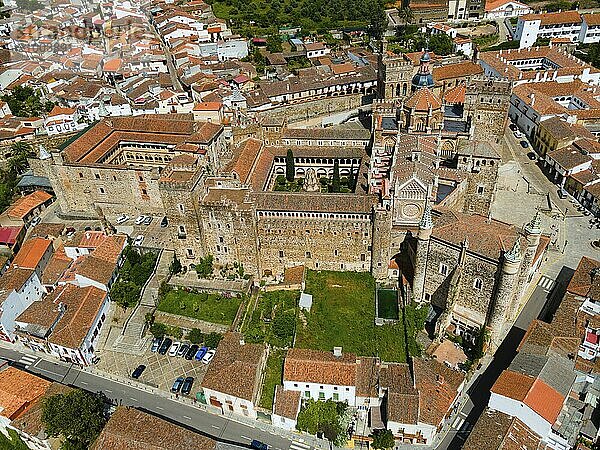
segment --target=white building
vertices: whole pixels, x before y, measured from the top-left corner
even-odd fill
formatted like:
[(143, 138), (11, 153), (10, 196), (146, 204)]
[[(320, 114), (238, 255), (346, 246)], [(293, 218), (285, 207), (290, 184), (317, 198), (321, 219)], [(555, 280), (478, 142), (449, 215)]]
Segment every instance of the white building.
[(304, 50), (305, 48), (307, 58), (311, 59), (312, 58), (317, 58), (322, 57), (330, 53), (330, 49), (322, 42), (317, 42), (315, 43), (308, 43), (304, 44)]
[(581, 30), (579, 38), (579, 42), (586, 44), (588, 44), (600, 42), (600, 14), (582, 14), (582, 21)]
[(449, 0), (448, 5), (448, 20), (460, 20), (467, 19), (468, 17), (467, 0)]
[(272, 423), (276, 426), (291, 431), (295, 431), (297, 422), (296, 418), (300, 408), (301, 392), (286, 390), (280, 385), (276, 386), (272, 418)]
[(519, 17), (515, 34), (515, 40), (520, 40), (519, 48), (527, 48), (533, 46), (538, 38), (566, 38), (574, 42), (579, 41), (580, 35), (582, 28), (582, 18), (578, 11), (565, 11), (563, 12), (537, 14), (527, 14)]
[(533, 13), (533, 10), (527, 5), (521, 2), (510, 0), (497, 0), (495, 1), (487, 1), (485, 7), (485, 18), (493, 20), (519, 16)]
[(33, 269), (29, 269), (11, 268), (0, 277), (0, 339), (9, 342), (14, 342), (15, 338), (15, 319), (35, 301), (40, 300), (45, 292), (38, 275)]

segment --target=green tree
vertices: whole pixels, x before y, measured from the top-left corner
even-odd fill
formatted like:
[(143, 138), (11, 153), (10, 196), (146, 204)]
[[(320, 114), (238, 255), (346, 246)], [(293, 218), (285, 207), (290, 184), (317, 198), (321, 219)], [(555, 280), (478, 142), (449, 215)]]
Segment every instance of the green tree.
[(111, 299), (124, 308), (127, 308), (134, 305), (138, 302), (141, 290), (140, 286), (139, 286), (132, 282), (128, 281), (120, 281), (120, 280), (114, 283), (110, 291), (110, 295)]
[(373, 0), (366, 3), (370, 5), (367, 16), (369, 19), (369, 30), (371, 35), (376, 39), (381, 39), (386, 29), (388, 22), (383, 3), (381, 0)]
[(473, 360), (476, 361), (482, 358), (484, 354), (485, 345), (489, 337), (486, 329), (483, 326), (478, 332), (473, 346), (472, 357)]
[(220, 333), (212, 332), (204, 336), (204, 344), (208, 347), (212, 348), (216, 348), (223, 337)]
[(270, 53), (278, 53), (283, 51), (281, 40), (279, 35), (277, 34), (272, 34), (267, 37), (266, 43), (267, 49)]
[(193, 344), (200, 344), (205, 341), (204, 340), (204, 334), (200, 329), (194, 328), (187, 334), (187, 339)]
[(156, 338), (161, 338), (165, 336), (167, 332), (167, 328), (165, 324), (157, 322), (155, 322), (151, 325), (150, 329), (150, 333)]
[(7, 437), (0, 431), (0, 449), (5, 450), (29, 450), (29, 448), (23, 441), (20, 437), (17, 432), (11, 429), (8, 429), (9, 438)]
[(400, 19), (404, 22), (405, 25), (408, 24), (412, 23), (414, 19), (414, 16), (410, 7), (406, 6), (400, 9), (399, 10), (399, 15)]
[(438, 55), (445, 56), (451, 54), (453, 51), (453, 44), (452, 40), (446, 33), (441, 33), (430, 36), (429, 41), (429, 49), (433, 52)]
[(294, 333), (295, 315), (294, 311), (281, 311), (276, 314), (272, 322), (271, 327), (272, 330), (275, 335), (286, 343), (286, 345), (291, 345), (291, 341)]
[(346, 403), (337, 403), (331, 400), (324, 401), (317, 401), (310, 399), (304, 405), (298, 414), (296, 428), (301, 431), (305, 431), (311, 434), (315, 434), (319, 432), (325, 433), (327, 438), (337, 446), (344, 446), (346, 442), (345, 430), (342, 428), (340, 419), (343, 415), (347, 407)]
[(45, 399), (42, 405), (42, 421), (49, 436), (62, 436), (65, 441), (62, 448), (87, 448), (96, 438), (106, 423), (104, 412), (104, 399), (100, 396), (77, 389), (65, 394), (58, 394)]
[(339, 160), (335, 158), (334, 163), (333, 171), (332, 188), (332, 192), (336, 193), (340, 192), (340, 179), (339, 164)]
[(200, 259), (199, 263), (196, 266), (196, 271), (199, 277), (206, 278), (213, 274), (213, 256), (210, 254), (205, 257)]
[(30, 12), (32, 12), (43, 8), (43, 6), (39, 1), (35, 0), (16, 0), (17, 8)]
[(395, 446), (395, 440), (393, 435), (391, 431), (387, 429), (382, 430), (376, 430), (371, 436), (373, 439), (371, 446), (376, 449), (389, 449)]
[(287, 149), (286, 162), (286, 177), (287, 181), (292, 182), (294, 181), (295, 177), (295, 164), (293, 152), (291, 149)]
[(51, 110), (54, 104), (50, 102), (43, 102), (40, 93), (29, 86), (17, 86), (9, 93), (5, 94), (0, 97), (3, 101), (7, 102), (13, 115), (23, 117), (28, 117), (39, 116), (46, 112)]
[(182, 267), (181, 263), (177, 257), (178, 256), (174, 256), (174, 258), (170, 266), (170, 272), (175, 275), (181, 273), (182, 269)]

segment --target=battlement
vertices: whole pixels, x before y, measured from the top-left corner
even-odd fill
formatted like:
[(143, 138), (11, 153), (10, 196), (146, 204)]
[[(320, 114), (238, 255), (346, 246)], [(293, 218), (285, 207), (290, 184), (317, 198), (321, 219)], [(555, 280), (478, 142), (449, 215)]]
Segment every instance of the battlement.
[(507, 78), (494, 78), (483, 75), (474, 75), (471, 79), (467, 88), (468, 95), (478, 95), (482, 93), (510, 94), (512, 90), (512, 81)]

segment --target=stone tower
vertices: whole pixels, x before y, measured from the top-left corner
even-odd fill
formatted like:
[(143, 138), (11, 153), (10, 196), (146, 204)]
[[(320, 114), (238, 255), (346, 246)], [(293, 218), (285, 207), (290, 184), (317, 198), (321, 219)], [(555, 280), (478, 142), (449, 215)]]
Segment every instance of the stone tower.
[(402, 55), (392, 55), (388, 53), (384, 44), (383, 50), (379, 56), (378, 63), (378, 97), (382, 99), (391, 100), (401, 100), (411, 93), (411, 82), (414, 69), (411, 61), (406, 58)]
[(467, 86), (464, 105), (465, 115), (471, 126), (471, 136), (476, 140), (488, 142), (494, 144), (500, 144), (505, 128), (512, 89), (512, 82), (507, 79), (493, 79), (481, 76), (473, 78)]
[[(527, 247), (524, 253), (516, 291), (517, 292), (516, 299), (521, 299), (526, 286), (529, 281), (531, 267), (538, 249), (542, 232), (541, 223), (541, 218), (538, 210), (532, 219), (524, 228), (524, 234), (527, 241)], [(510, 317), (515, 317), (518, 304), (516, 301), (510, 312)]]
[(392, 239), (391, 235), (392, 223), (392, 211), (388, 208), (384, 206), (376, 206), (374, 210), (374, 214), (372, 238), (372, 253), (371, 262), (372, 266), (371, 271), (374, 278), (379, 280), (387, 278), (388, 266), (391, 256)]
[(433, 230), (433, 223), (431, 215), (431, 207), (428, 202), (419, 225), (419, 229), (417, 237), (417, 244), (416, 248), (415, 261), (413, 285), (413, 300), (419, 303), (423, 301), (429, 245), (429, 241)]
[(519, 272), (522, 258), (520, 244), (520, 236), (517, 236), (514, 245), (509, 251), (504, 254), (504, 258), (494, 298), (488, 318), (488, 324), (491, 334), (491, 343), (493, 348), (497, 348), (501, 341), (502, 328), (506, 321), (510, 319), (509, 315), (511, 311), (515, 287), (518, 282)]

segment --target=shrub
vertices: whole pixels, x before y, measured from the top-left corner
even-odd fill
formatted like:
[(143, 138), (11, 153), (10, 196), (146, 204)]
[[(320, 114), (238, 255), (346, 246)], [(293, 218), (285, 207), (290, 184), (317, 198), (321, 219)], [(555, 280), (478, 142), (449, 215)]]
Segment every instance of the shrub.
[(167, 328), (165, 324), (155, 322), (151, 325), (150, 329), (150, 333), (156, 338), (160, 338), (164, 337), (167, 333)]
[(187, 334), (187, 338), (192, 344), (196, 344), (196, 345), (200, 344), (205, 341), (204, 340), (204, 334), (200, 329), (194, 328)]
[(216, 348), (223, 337), (220, 333), (212, 332), (207, 335), (204, 336), (204, 342), (206, 346), (212, 348)]

